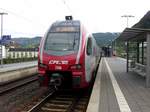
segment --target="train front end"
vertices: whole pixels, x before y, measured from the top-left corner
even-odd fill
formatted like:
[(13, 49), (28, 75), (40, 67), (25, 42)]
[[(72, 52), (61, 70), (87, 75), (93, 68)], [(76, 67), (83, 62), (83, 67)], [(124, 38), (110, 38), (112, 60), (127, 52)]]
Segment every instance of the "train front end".
[[(38, 63), (39, 81), (41, 86), (49, 86), (54, 85), (60, 87), (58, 86), (73, 88), (84, 88), (85, 86), (83, 79), (85, 73), (85, 69), (83, 65), (84, 65), (84, 61), (80, 61), (80, 63), (77, 58), (79, 58), (79, 51), (81, 34), (80, 29), (80, 22), (78, 21), (66, 20), (68, 21), (63, 21), (54, 23), (48, 31), (44, 38), (41, 41), (40, 45)], [(82, 60), (84, 60), (84, 54), (80, 53), (80, 59), (82, 56)]]

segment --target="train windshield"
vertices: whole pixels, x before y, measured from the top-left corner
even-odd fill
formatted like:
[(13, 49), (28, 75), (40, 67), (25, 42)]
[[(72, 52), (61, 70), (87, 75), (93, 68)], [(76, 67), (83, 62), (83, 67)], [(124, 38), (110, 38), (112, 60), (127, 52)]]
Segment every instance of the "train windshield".
[(49, 32), (46, 39), (44, 49), (48, 54), (60, 54), (60, 55), (73, 53), (77, 51), (78, 51), (79, 47), (79, 39), (80, 35), (79, 32)]

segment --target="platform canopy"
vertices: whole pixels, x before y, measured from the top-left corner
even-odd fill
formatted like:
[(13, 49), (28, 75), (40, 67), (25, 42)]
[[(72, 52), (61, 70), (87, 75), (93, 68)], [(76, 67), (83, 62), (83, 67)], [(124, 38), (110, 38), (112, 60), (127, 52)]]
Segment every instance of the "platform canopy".
[(126, 41), (130, 41), (128, 40), (133, 41), (145, 41), (146, 40), (146, 36), (143, 36), (147, 33), (150, 32), (150, 29), (135, 28), (126, 28), (120, 35), (118, 38), (119, 40)]
[[(134, 71), (135, 70), (139, 73), (139, 72), (143, 74), (144, 71), (146, 75), (146, 87), (150, 87), (150, 11), (145, 15), (144, 16), (138, 23), (133, 26), (131, 27), (133, 28), (126, 28), (120, 35), (117, 39), (118, 40), (126, 41), (127, 42), (126, 46), (127, 60), (127, 64), (126, 69), (127, 67), (127, 71), (128, 73), (129, 63), (129, 48), (130, 50), (129, 46), (129, 42), (135, 41), (136, 43), (137, 41), (137, 45), (135, 50), (137, 54), (136, 54), (137, 56), (137, 60), (135, 61), (137, 61), (135, 65), (136, 65), (140, 64), (139, 63), (139, 58), (142, 57), (142, 65), (144, 61), (144, 59), (145, 57), (146, 61), (145, 65), (140, 66), (140, 68), (139, 66), (137, 70), (136, 68), (138, 67), (135, 66), (134, 69), (135, 67)], [(146, 42), (146, 50), (144, 50), (144, 42)], [(140, 42), (143, 45), (141, 46), (143, 47), (139, 48), (140, 46)], [(141, 50), (141, 56), (140, 53), (140, 48)], [(144, 57), (145, 53), (147, 55)], [(146, 70), (142, 69), (145, 68)]]
[(134, 40), (132, 41), (137, 41), (146, 40), (146, 36), (144, 36), (145, 33), (149, 33), (150, 31), (150, 12), (149, 10), (145, 16), (144, 14), (144, 16), (138, 23), (133, 26), (131, 27), (133, 28), (126, 28), (120, 35), (117, 39), (120, 40), (127, 41), (131, 40), (130, 41)]

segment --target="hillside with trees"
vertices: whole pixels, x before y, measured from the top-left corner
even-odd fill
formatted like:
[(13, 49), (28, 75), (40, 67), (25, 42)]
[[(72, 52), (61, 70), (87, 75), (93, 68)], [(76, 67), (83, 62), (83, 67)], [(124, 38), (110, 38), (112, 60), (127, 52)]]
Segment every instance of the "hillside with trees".
[(111, 44), (119, 35), (119, 33), (111, 33), (107, 32), (109, 33), (93, 33), (93, 35), (96, 40), (97, 44), (101, 47), (107, 46)]
[(12, 40), (16, 43), (20, 44), (22, 48), (34, 48), (38, 47), (41, 39), (41, 37), (28, 38), (24, 38), (23, 37), (19, 38), (12, 38)]

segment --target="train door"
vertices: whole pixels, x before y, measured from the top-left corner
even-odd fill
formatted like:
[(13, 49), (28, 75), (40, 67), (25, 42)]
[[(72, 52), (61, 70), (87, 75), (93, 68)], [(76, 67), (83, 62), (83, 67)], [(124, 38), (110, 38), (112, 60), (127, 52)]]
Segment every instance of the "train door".
[(85, 62), (85, 74), (86, 72), (85, 77), (87, 82), (89, 82), (90, 81), (92, 76), (93, 62), (93, 53), (92, 49), (93, 51), (92, 46), (93, 42), (92, 44), (92, 38), (89, 36), (87, 39), (86, 49)]

